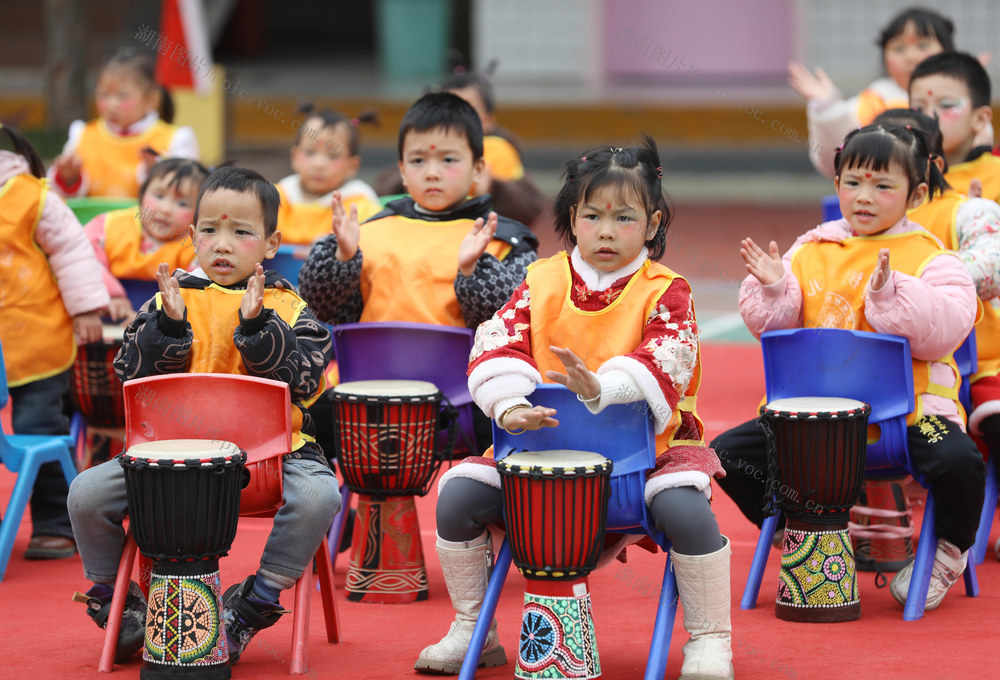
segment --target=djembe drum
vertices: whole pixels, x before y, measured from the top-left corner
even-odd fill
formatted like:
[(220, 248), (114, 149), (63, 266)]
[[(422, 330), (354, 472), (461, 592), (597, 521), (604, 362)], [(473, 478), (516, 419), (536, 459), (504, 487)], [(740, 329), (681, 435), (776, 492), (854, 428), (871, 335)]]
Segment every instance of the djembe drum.
[(451, 454), (437, 452), (438, 420), (442, 395), (435, 385), (429, 382), (405, 380), (369, 380), (340, 383), (333, 390), (335, 433), (341, 470), (347, 487), (359, 495), (352, 541), (352, 551), (345, 584), (348, 600), (375, 603), (405, 603), (427, 599), (427, 578), (414, 496), (425, 494), (444, 457)]
[[(70, 372), (70, 398), (74, 409), (82, 415), (87, 425), (87, 437), (84, 467), (89, 467), (111, 459), (121, 451), (120, 442), (122, 438), (124, 425), (124, 403), (122, 382), (116, 375), (113, 365), (114, 358), (122, 346), (124, 329), (119, 325), (104, 324), (102, 341), (79, 345), (76, 358)], [(113, 450), (109, 449), (95, 458), (94, 442), (99, 439), (110, 441), (109, 446), (117, 441), (118, 447)]]
[(858, 571), (894, 572), (899, 571), (914, 558), (912, 512), (909, 506), (905, 486), (906, 477), (866, 477), (863, 489), (857, 504), (851, 509), (849, 525)]
[(511, 454), (497, 462), (504, 500), (504, 513), (512, 560), (526, 579), (524, 607), (515, 677), (524, 679), (547, 678), (598, 678), (601, 673), (587, 580), (587, 575), (595, 568), (604, 544), (612, 462), (599, 454), (579, 451), (543, 451)]
[(132, 534), (141, 553), (153, 560), (149, 590), (143, 663), (140, 678), (151, 680), (181, 676), (209, 680), (231, 678), (227, 641), (222, 621), (221, 584), (217, 560), (228, 553), (236, 532), (245, 468), (246, 454), (230, 442), (182, 439), (147, 442), (130, 447), (118, 458), (125, 472)]
[(776, 607), (777, 619), (810, 622), (834, 622), (854, 620), (860, 617), (860, 602), (855, 561), (847, 526), (849, 509), (853, 506), (861, 490), (865, 468), (869, 405), (852, 399), (804, 397), (774, 400), (763, 407), (759, 423), (768, 436), (769, 498), (776, 497), (786, 520)]

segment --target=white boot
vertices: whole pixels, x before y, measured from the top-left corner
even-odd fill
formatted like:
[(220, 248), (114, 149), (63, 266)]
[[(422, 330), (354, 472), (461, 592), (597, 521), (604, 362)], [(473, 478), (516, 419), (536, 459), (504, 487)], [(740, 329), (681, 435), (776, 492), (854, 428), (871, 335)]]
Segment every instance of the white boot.
[(684, 617), (684, 628), (691, 636), (683, 648), (684, 659), (681, 671), (681, 680), (733, 679), (734, 675), (732, 664), (730, 602), (730, 548), (728, 539), (723, 537), (725, 544), (720, 550), (706, 555), (683, 555), (671, 549), (670, 556), (675, 575)]
[[(439, 642), (425, 648), (421, 653), (414, 667), (418, 670), (454, 675), (460, 672), (487, 588), (492, 557), (489, 531), (469, 542), (451, 542), (438, 537), (436, 547), (445, 581), (456, 615), (447, 635)], [(496, 620), (491, 625), (480, 661), (479, 667), (495, 667), (506, 663), (505, 651), (498, 642)]]

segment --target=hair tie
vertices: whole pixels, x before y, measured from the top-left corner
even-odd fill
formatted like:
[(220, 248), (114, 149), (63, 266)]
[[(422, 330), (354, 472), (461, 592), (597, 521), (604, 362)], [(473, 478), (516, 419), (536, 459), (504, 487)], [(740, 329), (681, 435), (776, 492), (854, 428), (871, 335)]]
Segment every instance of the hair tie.
[(658, 166), (656, 167), (657, 175), (658, 177), (662, 179), (663, 176), (662, 171), (662, 167)]
[(905, 126), (908, 131), (912, 131), (912, 129), (911, 125), (908, 124)]
[(612, 154), (623, 151), (621, 147), (609, 147), (611, 151)]
[(463, 66), (459, 65), (454, 67), (453, 72), (454, 75), (464, 75), (466, 71), (466, 70)]
[(359, 126), (360, 122), (359, 118), (355, 117), (350, 120), (350, 125), (354, 127), (355, 127)]
[(581, 162), (586, 162), (587, 158), (587, 156), (583, 156), (581, 159)]

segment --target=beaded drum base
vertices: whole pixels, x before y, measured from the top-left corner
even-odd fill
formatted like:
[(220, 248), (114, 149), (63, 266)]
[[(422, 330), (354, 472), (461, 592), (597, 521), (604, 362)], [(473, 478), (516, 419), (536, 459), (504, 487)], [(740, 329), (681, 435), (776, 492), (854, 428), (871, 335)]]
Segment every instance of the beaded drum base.
[(527, 581), (515, 677), (524, 680), (547, 678), (587, 679), (601, 677), (601, 672), (593, 621), (590, 596), (585, 578), (574, 581), (551, 582)]
[(785, 620), (807, 622), (837, 622), (855, 620), (860, 617), (860, 601), (854, 557), (848, 532), (846, 528), (823, 531), (808, 531), (791, 528), (785, 529), (776, 606), (776, 617)]
[(849, 527), (858, 571), (897, 572), (914, 559), (912, 511), (909, 509), (905, 487), (905, 477), (895, 478), (866, 478), (863, 491), (857, 504), (851, 510)]
[(428, 583), (421, 543), (419, 525), (413, 496), (384, 497), (377, 500), (359, 493), (352, 543), (352, 553), (346, 576), (347, 599), (354, 601), (397, 604), (425, 600), (428, 595)]
[[(221, 619), (221, 582), (216, 560), (210, 573), (179, 575), (159, 573), (159, 564), (154, 565), (150, 582), (143, 661), (140, 677), (149, 680), (182, 676), (207, 680), (223, 680), (231, 677), (227, 642)], [(164, 570), (176, 571), (177, 564), (164, 563)]]

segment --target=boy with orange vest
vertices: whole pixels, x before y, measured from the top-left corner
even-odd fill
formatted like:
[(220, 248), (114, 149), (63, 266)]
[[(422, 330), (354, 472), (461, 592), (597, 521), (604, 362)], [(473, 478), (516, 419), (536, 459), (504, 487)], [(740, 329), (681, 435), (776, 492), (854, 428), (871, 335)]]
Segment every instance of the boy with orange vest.
[[(288, 382), (291, 389), (293, 425), (292, 448), (283, 461), (283, 505), (277, 513), (261, 559), (260, 569), (224, 593), (224, 616), (231, 663), (236, 663), (256, 632), (274, 624), (284, 611), (278, 602), (280, 592), (294, 585), (311, 562), (341, 504), (337, 481), (313, 435), (313, 424), (307, 409), (323, 388), (323, 371), (331, 356), (331, 335), (280, 275), (262, 270), (261, 261), (273, 256), (281, 240), (276, 228), (279, 199), (275, 187), (253, 171), (227, 166), (210, 175), (202, 188), (190, 233), (200, 267), (190, 274), (178, 271), (172, 278), (165, 264), (156, 272), (160, 291), (129, 326), (114, 367), (122, 381), (163, 373), (209, 372), (251, 375)], [(115, 460), (81, 473), (70, 489), (70, 508), (86, 575), (95, 585), (88, 593), (88, 614), (103, 628), (106, 621), (124, 537), (121, 524), (127, 512), (123, 469)], [(145, 605), (140, 590), (132, 584), (116, 658), (127, 659), (143, 644)]]

